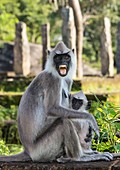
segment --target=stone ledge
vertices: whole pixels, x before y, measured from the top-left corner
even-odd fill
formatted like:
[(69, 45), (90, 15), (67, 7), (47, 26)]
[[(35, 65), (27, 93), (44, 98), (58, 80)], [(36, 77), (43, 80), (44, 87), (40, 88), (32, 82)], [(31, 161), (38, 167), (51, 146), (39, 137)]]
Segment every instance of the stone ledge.
[(76, 163), (66, 163), (64, 164), (55, 162), (51, 163), (35, 163), (30, 161), (28, 162), (0, 162), (0, 170), (120, 170), (120, 158), (109, 162), (103, 161), (92, 162), (82, 163), (84, 162)]

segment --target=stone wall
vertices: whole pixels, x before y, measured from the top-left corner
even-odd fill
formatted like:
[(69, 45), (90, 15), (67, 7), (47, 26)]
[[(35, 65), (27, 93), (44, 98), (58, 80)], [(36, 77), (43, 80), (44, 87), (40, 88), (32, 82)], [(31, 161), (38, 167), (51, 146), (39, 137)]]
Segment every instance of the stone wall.
[(30, 46), (30, 51), (31, 61), (30, 64), (31, 62), (30, 72), (31, 74), (36, 75), (42, 70), (42, 45), (40, 45), (31, 43), (29, 44)]
[(0, 72), (11, 71), (13, 71), (13, 43), (4, 43), (2, 47), (0, 47)]
[[(14, 43), (4, 43), (2, 47), (0, 47), (0, 72), (3, 72), (14, 71), (13, 62), (14, 64), (14, 53), (13, 51), (14, 47)], [(37, 44), (29, 43), (30, 47), (30, 73), (31, 75), (35, 75), (39, 73), (42, 69), (42, 45)]]

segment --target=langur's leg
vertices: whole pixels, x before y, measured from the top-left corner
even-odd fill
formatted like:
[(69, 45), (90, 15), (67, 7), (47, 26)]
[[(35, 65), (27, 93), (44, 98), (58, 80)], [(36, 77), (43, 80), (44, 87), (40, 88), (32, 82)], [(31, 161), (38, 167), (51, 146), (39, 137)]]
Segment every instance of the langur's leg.
[(57, 159), (58, 162), (62, 162), (63, 159), (67, 160), (69, 158), (77, 159), (83, 155), (83, 151), (81, 147), (80, 140), (79, 142), (79, 137), (77, 133), (76, 129), (74, 125), (70, 119), (64, 119), (64, 124), (63, 122), (64, 128), (64, 141), (66, 156), (65, 158), (62, 157)]
[(62, 121), (58, 122), (60, 121), (55, 121), (53, 125), (45, 132), (44, 133), (42, 136), (37, 137), (36, 141), (34, 141), (34, 142), (31, 146), (30, 148), (29, 146), (29, 154), (33, 161), (45, 162), (46, 161), (51, 161), (55, 160), (62, 155), (63, 151), (63, 125)]
[(113, 159), (113, 155), (109, 153), (100, 153), (96, 152), (91, 154), (84, 154), (82, 146), (81, 147), (79, 136), (74, 125), (71, 120), (66, 119), (64, 122), (64, 139), (65, 143), (66, 157), (63, 157), (63, 156), (57, 159), (58, 162), (70, 162), (74, 161), (79, 162), (84, 162), (93, 161), (102, 160), (109, 161)]
[(78, 130), (80, 140), (81, 146), (83, 150), (84, 155), (97, 154), (98, 152), (91, 149), (92, 143), (93, 134), (93, 130), (92, 127), (91, 127), (89, 122), (87, 121), (80, 121), (79, 119), (79, 126), (81, 126), (81, 128), (79, 132)]

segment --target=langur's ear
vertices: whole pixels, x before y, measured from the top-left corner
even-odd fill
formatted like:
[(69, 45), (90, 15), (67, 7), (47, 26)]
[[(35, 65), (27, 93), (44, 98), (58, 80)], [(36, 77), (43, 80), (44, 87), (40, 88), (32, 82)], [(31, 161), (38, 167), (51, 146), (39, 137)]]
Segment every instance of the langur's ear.
[(50, 55), (50, 50), (47, 51), (48, 55)]
[(73, 48), (72, 50), (73, 54), (75, 50)]
[(89, 110), (91, 108), (92, 102), (90, 101), (88, 101), (86, 108), (86, 110)]

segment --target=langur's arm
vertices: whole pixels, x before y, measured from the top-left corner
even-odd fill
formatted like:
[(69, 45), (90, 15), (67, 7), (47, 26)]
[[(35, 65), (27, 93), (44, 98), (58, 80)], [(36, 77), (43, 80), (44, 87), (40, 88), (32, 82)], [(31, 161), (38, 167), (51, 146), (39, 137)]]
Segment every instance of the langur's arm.
[(94, 130), (99, 137), (99, 129), (96, 121), (93, 115), (89, 113), (85, 112), (82, 113), (74, 110), (73, 109), (69, 109), (62, 106), (54, 106), (56, 107), (52, 107), (48, 112), (49, 117), (50, 116), (53, 116), (58, 118), (62, 117), (60, 118), (76, 118), (85, 119), (89, 120)]

